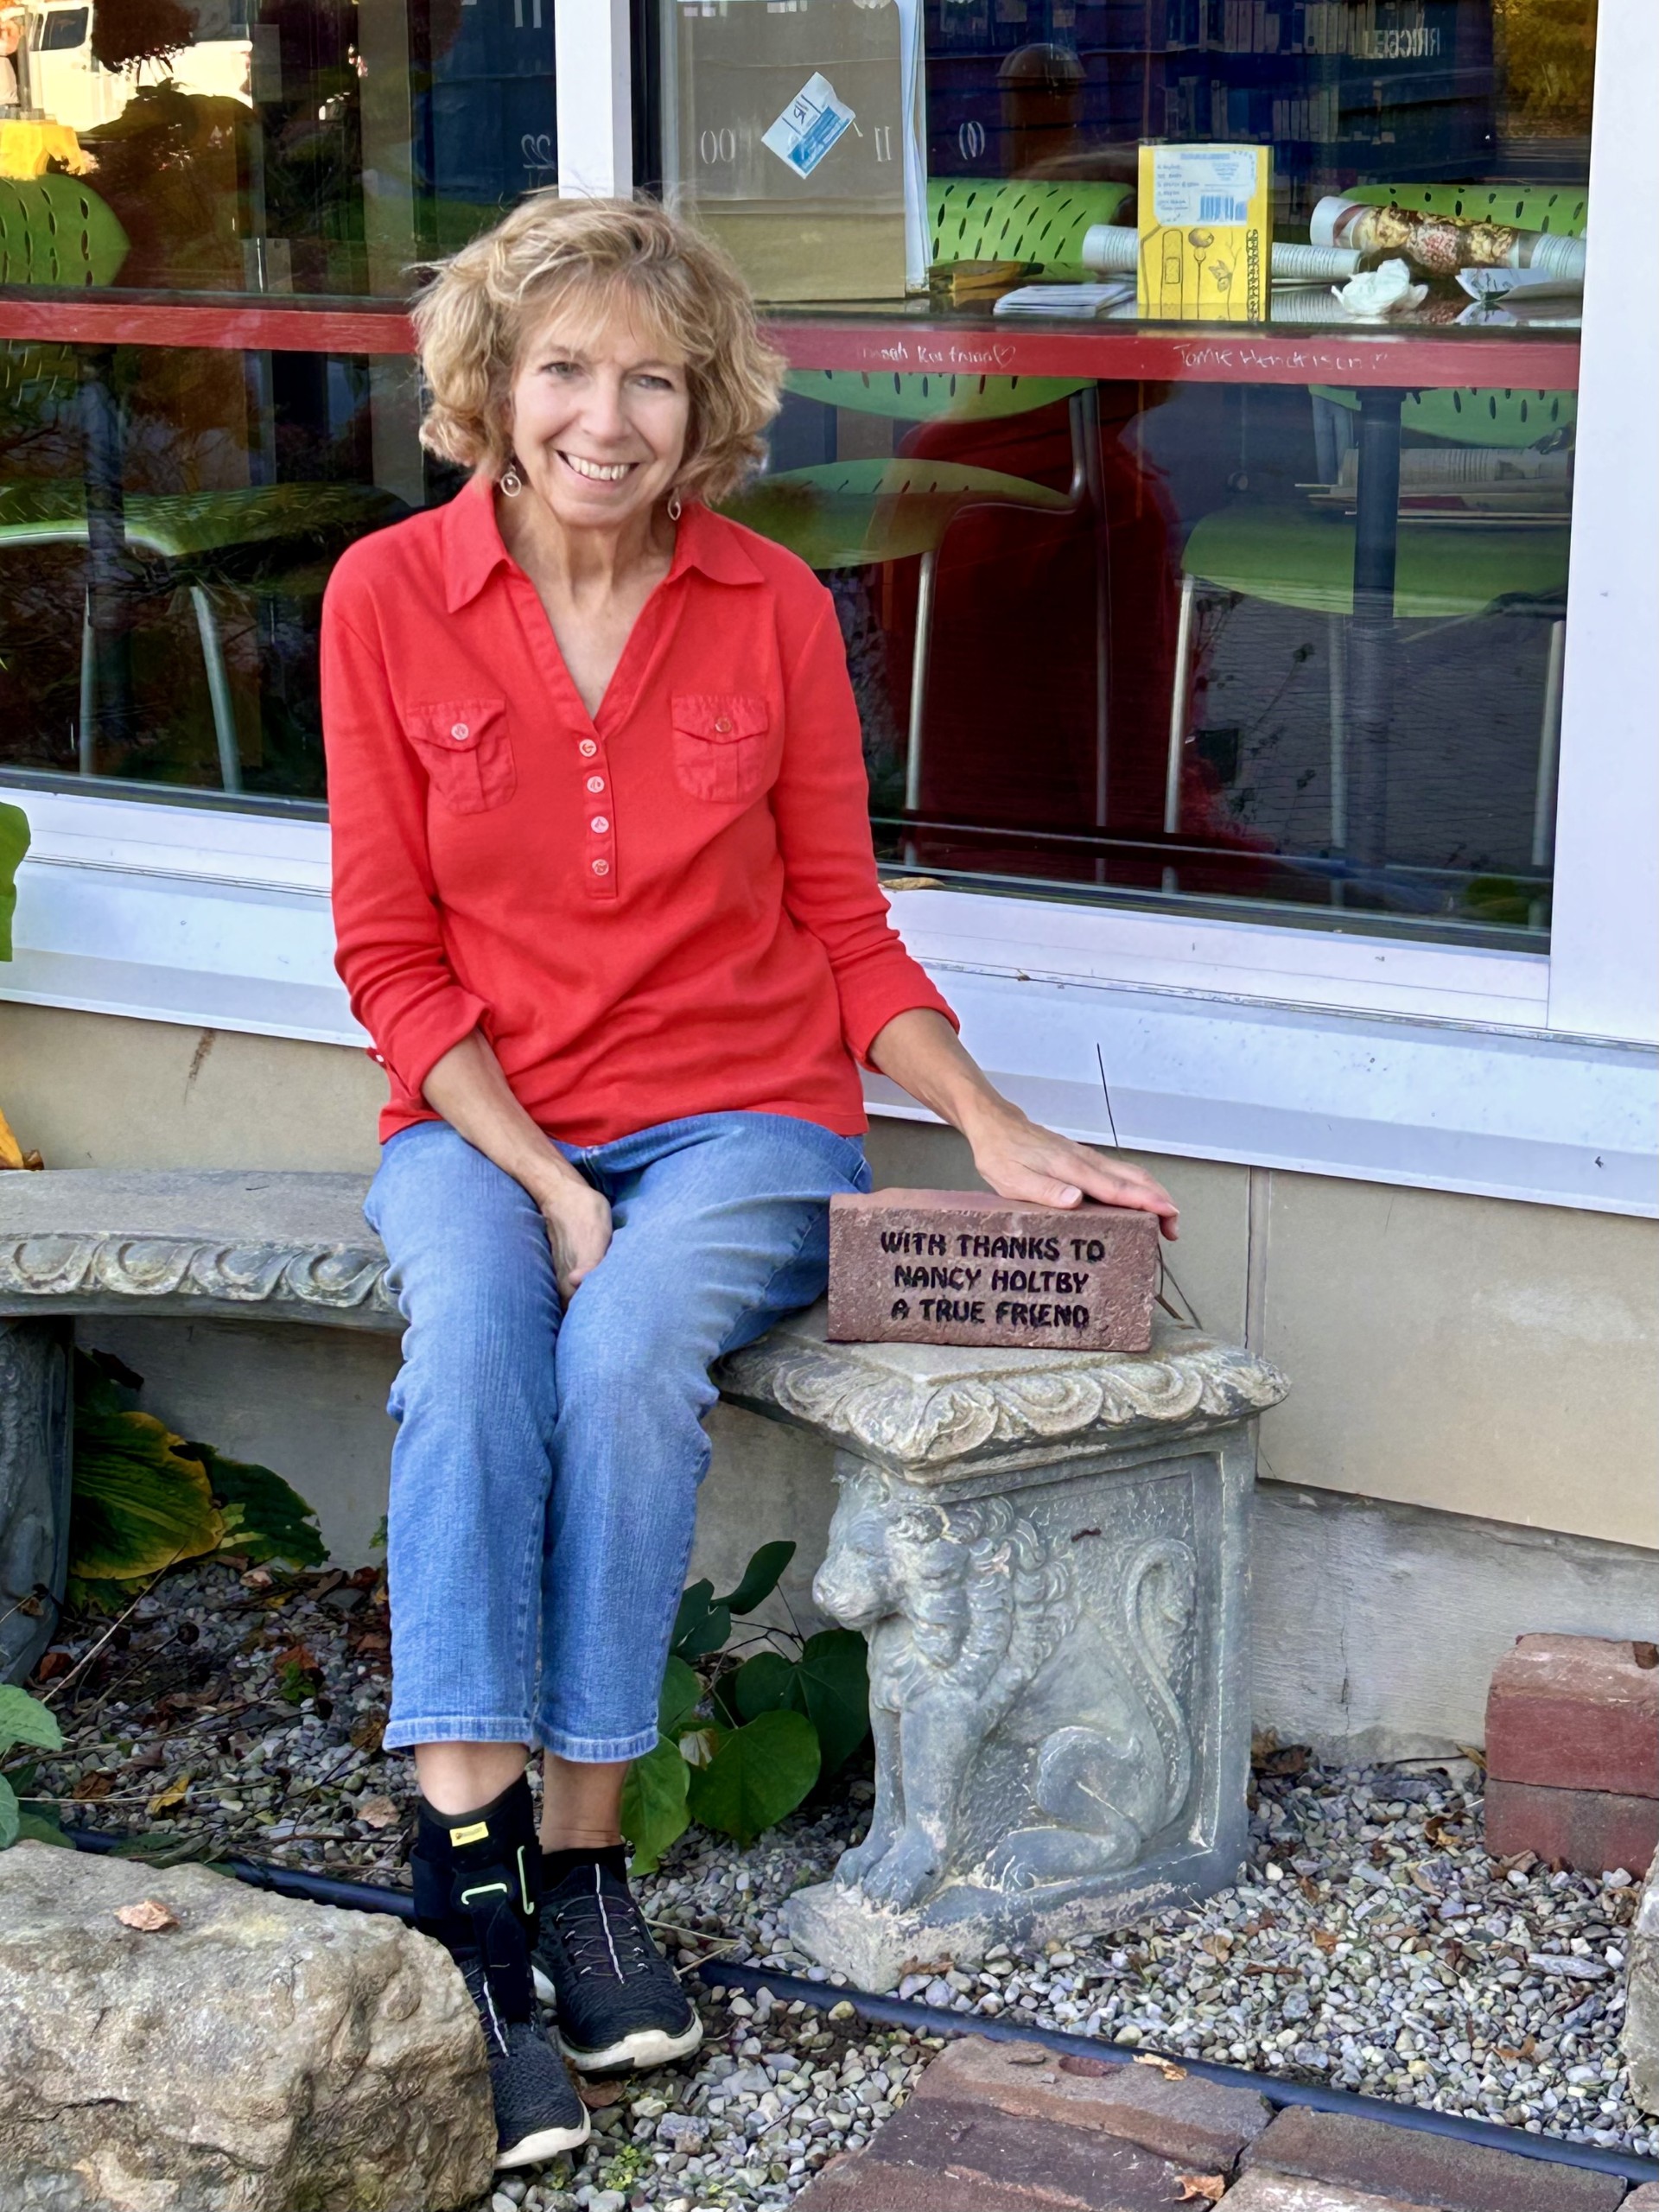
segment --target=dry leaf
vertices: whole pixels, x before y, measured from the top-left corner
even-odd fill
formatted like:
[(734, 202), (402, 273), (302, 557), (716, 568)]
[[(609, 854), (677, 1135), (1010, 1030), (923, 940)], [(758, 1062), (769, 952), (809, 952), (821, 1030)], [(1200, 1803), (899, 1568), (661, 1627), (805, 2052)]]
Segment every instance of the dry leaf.
[(578, 2094), (584, 2106), (590, 2109), (601, 2109), (615, 2104), (623, 2094), (623, 2086), (620, 2082), (578, 2078), (576, 2084)]
[(188, 1772), (180, 1776), (149, 1799), (146, 1808), (148, 1815), (152, 1817), (168, 1810), (183, 1802), (188, 1794), (192, 1778)]
[(1185, 2070), (1156, 2053), (1136, 2053), (1133, 2063), (1156, 2068), (1166, 2081), (1177, 2081), (1187, 2078)]
[(116, 1908), (114, 1916), (124, 1926), (139, 1932), (162, 1932), (178, 1926), (178, 1920), (164, 1903), (150, 1897), (135, 1904)]
[(75, 1802), (94, 1802), (109, 1796), (114, 1786), (114, 1777), (105, 1771), (95, 1771), (83, 1777), (76, 1784), (73, 1792)]
[(1226, 2190), (1225, 2177), (1222, 2175), (1192, 2175), (1182, 2174), (1176, 2177), (1180, 2185), (1179, 2202), (1199, 2201), (1212, 2204), (1220, 2202)]
[(1319, 1950), (1327, 1954), (1334, 1951), (1340, 1939), (1333, 1930), (1320, 1929), (1313, 1931), (1313, 1942)]
[(364, 1796), (357, 1805), (356, 1818), (372, 1828), (383, 1829), (394, 1825), (400, 1819), (399, 1808), (391, 1797), (384, 1795)]

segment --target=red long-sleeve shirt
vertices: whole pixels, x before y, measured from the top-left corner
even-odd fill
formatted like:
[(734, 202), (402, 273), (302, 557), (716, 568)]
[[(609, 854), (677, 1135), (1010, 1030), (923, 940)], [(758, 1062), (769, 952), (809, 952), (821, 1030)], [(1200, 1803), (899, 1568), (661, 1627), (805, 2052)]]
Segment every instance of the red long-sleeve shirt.
[(867, 1127), (855, 1065), (887, 1020), (911, 1007), (950, 1010), (892, 929), (874, 872), (858, 722), (832, 600), (791, 553), (696, 505), (685, 509), (670, 572), (641, 613), (595, 719), (582, 706), (534, 588), (502, 544), (488, 486), (479, 483), (447, 505), (358, 542), (338, 563), (325, 601), (321, 657), (339, 971), (391, 1081), (381, 1139), (431, 1115), (422, 1084), (446, 1051), (480, 1027), (522, 1105), (551, 1135), (583, 1147), (688, 1115), (738, 1109), (795, 1116), (850, 1135)]

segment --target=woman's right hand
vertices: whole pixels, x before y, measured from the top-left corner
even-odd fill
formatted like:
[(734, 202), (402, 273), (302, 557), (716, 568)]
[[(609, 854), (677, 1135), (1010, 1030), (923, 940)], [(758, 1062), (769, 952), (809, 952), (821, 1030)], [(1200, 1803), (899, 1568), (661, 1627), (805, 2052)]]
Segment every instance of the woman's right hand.
[(613, 1236), (611, 1205), (605, 1197), (574, 1173), (539, 1196), (540, 1207), (546, 1226), (561, 1300), (567, 1305), (581, 1284), (604, 1256)]

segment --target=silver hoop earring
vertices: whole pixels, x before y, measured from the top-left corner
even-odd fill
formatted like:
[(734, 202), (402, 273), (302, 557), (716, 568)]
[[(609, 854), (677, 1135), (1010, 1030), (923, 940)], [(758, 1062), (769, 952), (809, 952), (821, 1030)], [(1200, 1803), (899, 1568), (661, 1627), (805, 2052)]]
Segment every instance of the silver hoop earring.
[(517, 498), (523, 490), (523, 482), (513, 462), (510, 461), (508, 467), (499, 480), (499, 488), (505, 495), (510, 498)]
[(681, 496), (677, 491), (671, 494), (667, 505), (667, 513), (671, 521), (677, 522), (680, 519), (683, 511)]

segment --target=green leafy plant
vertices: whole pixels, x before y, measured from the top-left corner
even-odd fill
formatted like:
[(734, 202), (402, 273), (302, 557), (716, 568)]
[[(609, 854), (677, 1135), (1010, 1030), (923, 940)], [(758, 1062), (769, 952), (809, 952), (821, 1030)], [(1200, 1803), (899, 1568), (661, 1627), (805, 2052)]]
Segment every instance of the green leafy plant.
[(755, 1631), (732, 1648), (734, 1621), (752, 1613), (776, 1587), (797, 1547), (780, 1541), (755, 1552), (734, 1590), (720, 1598), (706, 1579), (687, 1587), (678, 1609), (659, 1698), (658, 1745), (630, 1769), (622, 1802), (621, 1826), (633, 1849), (634, 1871), (649, 1872), (692, 1821), (735, 1838), (743, 1847), (800, 1804), (818, 1781), (832, 1776), (861, 1745), (868, 1730), (867, 1649), (862, 1637), (837, 1629), (805, 1638), (792, 1631)]
[[(0, 1684), (0, 1764), (20, 1745), (52, 1753), (62, 1750), (62, 1737), (57, 1720), (48, 1707), (19, 1687)], [(22, 1813), (16, 1783), (21, 1782), (27, 1789), (33, 1773), (0, 1777), (0, 1850), (8, 1847), (22, 1837), (40, 1841), (58, 1840), (42, 1832), (53, 1825)]]
[(267, 1468), (228, 1459), (207, 1444), (188, 1442), (137, 1406), (141, 1380), (112, 1357), (76, 1352), (75, 1415), (68, 1594), (73, 1605), (100, 1611), (124, 1601), (176, 1561), (227, 1552), (257, 1561), (279, 1560), (296, 1567), (319, 1565), (327, 1554), (313, 1510), (283, 1479)]
[(0, 803), (0, 960), (10, 960), (12, 955), (11, 926), (16, 904), (16, 872), (29, 848), (30, 838), (29, 823), (22, 810), (8, 803)]

